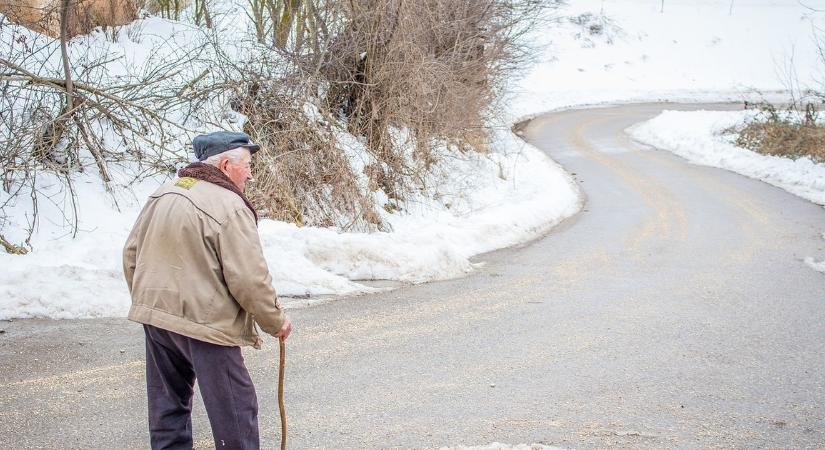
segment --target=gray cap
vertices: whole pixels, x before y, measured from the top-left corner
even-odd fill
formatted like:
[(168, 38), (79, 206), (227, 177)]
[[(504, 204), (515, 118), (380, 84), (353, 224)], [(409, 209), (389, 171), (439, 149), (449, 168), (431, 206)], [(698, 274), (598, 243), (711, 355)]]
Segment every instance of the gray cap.
[(259, 145), (251, 143), (249, 135), (242, 132), (219, 131), (197, 136), (192, 141), (195, 156), (199, 161), (203, 161), (212, 156), (240, 147), (247, 148), (252, 155), (260, 149)]

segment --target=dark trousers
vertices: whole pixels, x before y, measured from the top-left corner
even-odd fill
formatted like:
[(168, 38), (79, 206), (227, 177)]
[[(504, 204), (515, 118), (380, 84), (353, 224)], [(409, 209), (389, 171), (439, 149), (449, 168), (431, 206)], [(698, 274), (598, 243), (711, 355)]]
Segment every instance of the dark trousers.
[(146, 341), (146, 370), (150, 437), (152, 449), (193, 449), (191, 414), (195, 380), (197, 380), (213, 433), (216, 450), (259, 450), (259, 435), (257, 419), (258, 407), (255, 389), (244, 363), (240, 347), (223, 346), (200, 341), (149, 325), (144, 325)]

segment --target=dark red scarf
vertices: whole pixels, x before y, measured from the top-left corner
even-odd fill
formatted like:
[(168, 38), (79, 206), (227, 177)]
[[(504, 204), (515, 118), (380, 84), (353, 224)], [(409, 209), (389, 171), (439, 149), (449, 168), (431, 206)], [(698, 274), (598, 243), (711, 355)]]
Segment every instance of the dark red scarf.
[(247, 198), (243, 193), (221, 170), (214, 166), (199, 162), (195, 162), (179, 170), (178, 177), (188, 177), (209, 182), (217, 185), (233, 192), (241, 198), (252, 213), (258, 223), (258, 216), (255, 210)]

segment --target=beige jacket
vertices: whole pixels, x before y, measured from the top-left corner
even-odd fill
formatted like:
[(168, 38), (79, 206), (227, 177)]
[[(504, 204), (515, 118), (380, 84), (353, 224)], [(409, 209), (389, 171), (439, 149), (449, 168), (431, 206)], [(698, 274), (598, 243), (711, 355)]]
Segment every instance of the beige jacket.
[(132, 298), (132, 305), (128, 316), (130, 320), (155, 326), (203, 341), (230, 346), (251, 345), (260, 349), (260, 340), (254, 325), (255, 321), (265, 332), (272, 334), (280, 330), (284, 319), (263, 254), (254, 217), (238, 194), (214, 184), (192, 178), (180, 178), (164, 184), (151, 196), (140, 214), (126, 243), (123, 254), (124, 273)]

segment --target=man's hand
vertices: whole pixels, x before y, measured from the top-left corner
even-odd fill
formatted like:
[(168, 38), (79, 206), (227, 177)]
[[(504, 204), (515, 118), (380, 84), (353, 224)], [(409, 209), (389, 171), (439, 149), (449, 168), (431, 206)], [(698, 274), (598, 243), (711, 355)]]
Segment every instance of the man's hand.
[(272, 336), (274, 336), (286, 340), (290, 334), (292, 330), (292, 325), (290, 320), (288, 316), (285, 316), (283, 324), (280, 330)]

